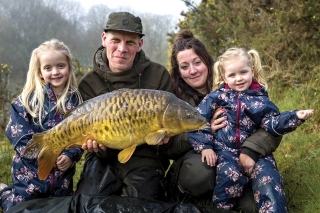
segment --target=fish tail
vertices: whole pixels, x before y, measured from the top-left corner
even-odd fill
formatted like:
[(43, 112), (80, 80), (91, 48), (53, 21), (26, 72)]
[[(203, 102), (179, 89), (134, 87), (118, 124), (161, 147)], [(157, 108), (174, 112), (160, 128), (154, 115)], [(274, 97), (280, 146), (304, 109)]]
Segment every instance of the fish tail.
[(41, 150), (45, 144), (44, 142), (43, 144), (43, 134), (41, 133), (37, 133), (39, 134), (34, 134), (32, 138), (27, 144), (22, 154), (22, 156), (26, 157), (27, 158), (32, 159), (37, 158)]
[(46, 134), (40, 133), (38, 134), (34, 134), (32, 138), (28, 143), (23, 153), (23, 156), (27, 158), (38, 158), (38, 178), (41, 180), (45, 180), (49, 176), (50, 172), (54, 166), (57, 158), (61, 152), (57, 153), (56, 153), (52, 147), (52, 143), (47, 139)]

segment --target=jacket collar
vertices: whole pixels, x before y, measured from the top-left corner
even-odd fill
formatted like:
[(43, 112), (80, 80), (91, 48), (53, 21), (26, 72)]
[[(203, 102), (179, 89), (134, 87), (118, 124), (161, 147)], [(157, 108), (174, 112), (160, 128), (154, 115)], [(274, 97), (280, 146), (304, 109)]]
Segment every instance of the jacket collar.
[[(249, 88), (249, 90), (261, 90), (261, 85), (255, 80), (257, 79), (253, 79), (251, 84)], [(224, 84), (224, 88), (227, 89), (231, 89), (228, 84)]]

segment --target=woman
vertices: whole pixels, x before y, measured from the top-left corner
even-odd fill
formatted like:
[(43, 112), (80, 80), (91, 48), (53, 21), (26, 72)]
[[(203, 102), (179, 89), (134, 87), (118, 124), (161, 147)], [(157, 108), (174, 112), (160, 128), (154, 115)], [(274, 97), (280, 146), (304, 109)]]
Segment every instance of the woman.
[[(214, 62), (212, 58), (202, 42), (198, 39), (194, 37), (192, 32), (188, 30), (182, 30), (177, 36), (171, 52), (171, 75), (173, 83), (173, 91), (176, 96), (196, 107), (201, 101), (211, 90), (213, 82), (213, 68)], [(168, 187), (171, 199), (194, 199), (194, 201), (205, 200), (212, 200), (212, 195), (215, 184), (214, 178), (216, 174), (214, 166), (201, 157), (201, 154), (196, 153), (190, 149), (185, 155), (174, 161), (169, 170), (167, 175)], [(244, 142), (240, 156), (240, 162), (242, 167), (251, 174), (254, 165), (260, 156), (265, 156), (271, 154), (277, 147), (281, 141), (281, 137), (274, 137), (262, 129), (260, 129)], [(234, 210), (244, 210), (247, 212), (255, 212), (252, 190), (249, 185), (245, 190), (244, 194), (248, 194), (241, 197), (238, 201)], [(222, 113), (221, 109), (216, 112), (213, 117), (211, 123), (212, 131), (222, 128), (225, 124), (226, 117), (216, 118)]]

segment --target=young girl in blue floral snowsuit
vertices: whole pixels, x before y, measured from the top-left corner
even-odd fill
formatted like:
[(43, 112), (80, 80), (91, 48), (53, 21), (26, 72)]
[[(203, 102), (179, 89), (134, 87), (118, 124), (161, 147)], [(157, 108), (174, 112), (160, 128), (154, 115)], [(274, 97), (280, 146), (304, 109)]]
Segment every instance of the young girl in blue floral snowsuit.
[(75, 163), (80, 160), (83, 150), (79, 148), (64, 150), (56, 160), (56, 167), (51, 172), (47, 179), (43, 181), (38, 178), (38, 163), (37, 159), (28, 159), (21, 156), (25, 147), (35, 133), (40, 133), (53, 127), (61, 121), (65, 113), (80, 104), (82, 101), (81, 97), (76, 89), (76, 81), (72, 66), (70, 51), (66, 45), (56, 39), (52, 39), (43, 43), (32, 52), (26, 83), (22, 92), (16, 100), (11, 104), (11, 116), (5, 132), (10, 142), (16, 153), (13, 158), (11, 171), (13, 185), (5, 188), (0, 193), (0, 203), (4, 211), (6, 211), (20, 202), (37, 198), (50, 197), (67, 196), (73, 194), (73, 176), (75, 173)]
[[(214, 191), (213, 200), (218, 208), (231, 209), (234, 207), (236, 197), (241, 197), (244, 185), (251, 179), (252, 187), (257, 209), (261, 212), (287, 212), (286, 201), (282, 182), (282, 178), (277, 169), (274, 157), (271, 155), (265, 157), (259, 158), (255, 165), (251, 174), (243, 170), (239, 162), (239, 157), (243, 141), (261, 127), (274, 136), (282, 135), (294, 130), (313, 114), (313, 110), (288, 111), (280, 114), (279, 110), (269, 99), (266, 91), (267, 84), (263, 76), (261, 62), (258, 52), (254, 50), (246, 51), (241, 48), (231, 48), (218, 58), (214, 66), (214, 89), (218, 89), (208, 94), (198, 106), (197, 109), (209, 122), (217, 107), (221, 107), (225, 110), (222, 116), (227, 116), (227, 122), (225, 127), (212, 134), (210, 126), (208, 126), (200, 132), (196, 131), (189, 133), (189, 139), (195, 151), (201, 152), (203, 158), (217, 162), (217, 170), (216, 185)], [(269, 185), (273, 183), (273, 187), (265, 187)]]

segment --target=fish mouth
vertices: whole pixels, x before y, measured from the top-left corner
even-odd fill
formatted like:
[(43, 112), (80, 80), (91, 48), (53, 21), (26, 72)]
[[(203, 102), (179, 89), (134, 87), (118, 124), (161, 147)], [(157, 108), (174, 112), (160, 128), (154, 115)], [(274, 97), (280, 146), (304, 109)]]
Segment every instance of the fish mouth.
[(199, 126), (198, 130), (204, 129), (206, 126), (206, 121), (205, 123), (200, 126)]
[(196, 129), (194, 130), (198, 132), (199, 132), (207, 126), (205, 122), (204, 124), (203, 124)]
[(195, 130), (199, 131), (203, 129), (207, 126), (207, 124), (206, 126), (207, 122), (204, 122), (204, 123), (197, 127)]

